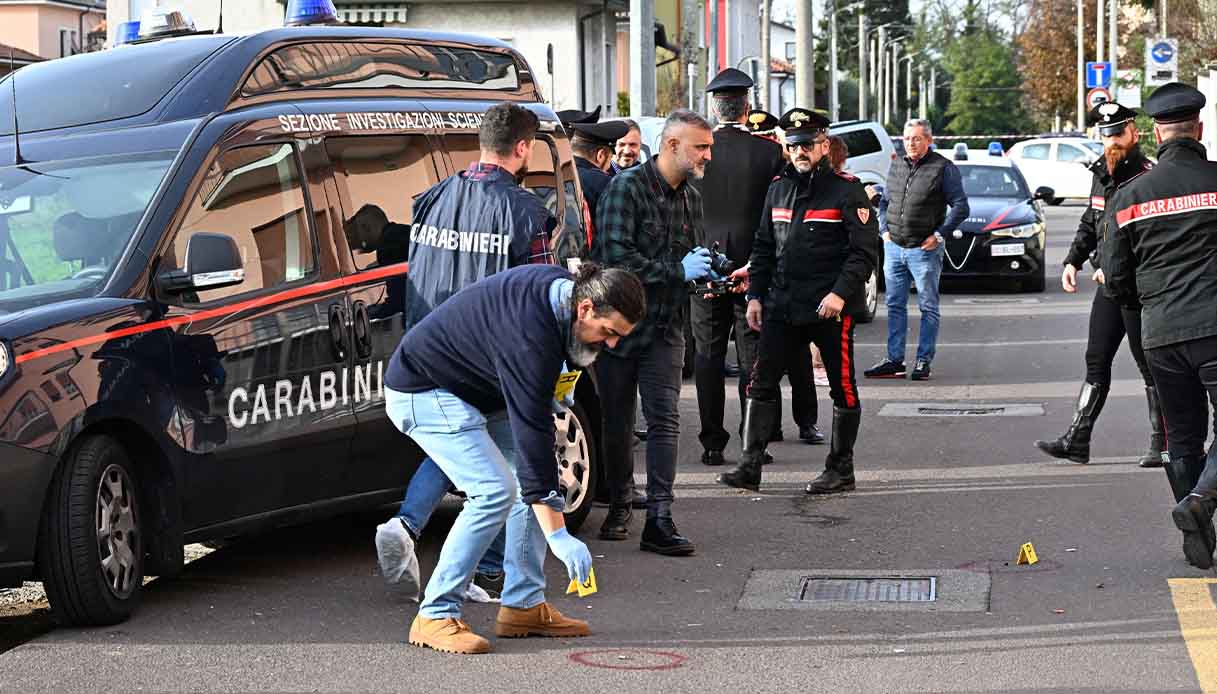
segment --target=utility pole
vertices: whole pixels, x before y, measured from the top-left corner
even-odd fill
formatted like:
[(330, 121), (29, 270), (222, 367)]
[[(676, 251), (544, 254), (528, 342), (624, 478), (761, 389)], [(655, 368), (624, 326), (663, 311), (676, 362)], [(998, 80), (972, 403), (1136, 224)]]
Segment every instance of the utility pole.
[(1104, 52), (1105, 48), (1104, 31), (1105, 23), (1104, 0), (1096, 0), (1097, 4), (1096, 13), (1096, 60), (1100, 62), (1104, 61)]
[(878, 33), (875, 68), (872, 72), (876, 75), (875, 89), (873, 90), (876, 96), (876, 115), (880, 122), (881, 127), (886, 126), (886, 120), (884, 117), (884, 93), (885, 89), (884, 76), (884, 45), (886, 34), (886, 26), (879, 26)]
[(1084, 31), (1083, 0), (1077, 0), (1077, 28), (1076, 32), (1077, 44), (1077, 83), (1076, 106), (1076, 128), (1083, 128), (1085, 119), (1084, 84)]
[(757, 91), (761, 109), (767, 111), (771, 110), (769, 93), (770, 85), (771, 27), (771, 0), (761, 0), (761, 58), (760, 83)]
[(1161, 32), (1161, 37), (1165, 38), (1169, 37), (1167, 29), (1167, 0), (1160, 0), (1161, 6), (1160, 28)]
[(937, 87), (936, 74), (936, 64), (931, 64), (930, 81), (928, 99), (927, 118), (929, 108), (935, 107), (937, 103), (937, 98), (936, 91)]
[(908, 62), (907, 65), (906, 88), (906, 121), (911, 119), (912, 107), (912, 78), (914, 54), (911, 54), (905, 58)]
[(830, 30), (828, 83), (830, 119), (835, 122), (840, 120), (840, 108), (837, 75), (837, 5), (836, 0), (832, 0), (830, 8)]
[(698, 30), (700, 14), (697, 0), (680, 0), (681, 23), (682, 29), (681, 35), (682, 57), (686, 65), (688, 100), (688, 109), (698, 111), (697, 100), (697, 78), (699, 74), (699, 64), (702, 54), (701, 49), (702, 39)]
[(925, 67), (924, 62), (918, 66), (918, 75), (919, 79), (918, 86), (919, 100), (918, 117), (923, 120), (928, 118), (928, 102), (926, 84)]
[(718, 9), (719, 5), (717, 0), (708, 0), (710, 7), (709, 46), (708, 47), (708, 66), (706, 72), (707, 85), (719, 71), (718, 41), (719, 35), (719, 18)]
[(815, 108), (815, 101), (813, 23), (812, 0), (796, 0), (796, 104), (805, 108)]
[[(1109, 0), (1110, 18), (1110, 25), (1108, 34), (1109, 46), (1108, 54), (1113, 78), (1113, 86), (1115, 83), (1117, 67), (1118, 33), (1118, 16), (1119, 4), (1118, 0)], [(1113, 98), (1118, 98), (1118, 85), (1117, 89), (1113, 91)]]
[(655, 114), (656, 98), (654, 26), (654, 0), (630, 0), (630, 113), (632, 117), (650, 116)]
[(858, 15), (858, 41), (859, 63), (858, 98), (858, 118), (864, 121), (867, 117), (867, 50), (866, 27), (866, 17), (860, 8)]

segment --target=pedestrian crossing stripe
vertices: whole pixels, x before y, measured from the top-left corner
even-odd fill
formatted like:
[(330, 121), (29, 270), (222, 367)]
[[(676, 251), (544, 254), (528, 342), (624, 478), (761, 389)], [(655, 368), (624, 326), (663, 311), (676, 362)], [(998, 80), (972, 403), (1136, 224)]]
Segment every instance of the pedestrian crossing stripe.
[(1217, 694), (1217, 606), (1214, 602), (1213, 592), (1217, 579), (1203, 578), (1170, 578), (1168, 582), (1180, 627), (1180, 631), (1189, 653), (1202, 694)]

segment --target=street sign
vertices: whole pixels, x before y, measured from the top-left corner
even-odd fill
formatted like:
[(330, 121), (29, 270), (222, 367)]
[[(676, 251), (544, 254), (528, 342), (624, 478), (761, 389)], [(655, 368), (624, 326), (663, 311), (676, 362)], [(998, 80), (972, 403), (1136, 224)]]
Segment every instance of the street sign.
[(1112, 77), (1111, 62), (1086, 62), (1086, 86), (1088, 89), (1099, 88), (1105, 88), (1110, 86)]
[(1088, 108), (1092, 109), (1100, 104), (1108, 102), (1112, 100), (1110, 92), (1106, 89), (1101, 87), (1092, 89), (1086, 94), (1086, 101)]
[(1178, 39), (1158, 38), (1145, 41), (1145, 56), (1146, 86), (1160, 86), (1178, 79)]
[(1128, 70), (1122, 69), (1117, 71), (1116, 77), (1113, 84), (1115, 100), (1128, 108), (1138, 108), (1142, 106), (1141, 90), (1142, 79), (1140, 70)]

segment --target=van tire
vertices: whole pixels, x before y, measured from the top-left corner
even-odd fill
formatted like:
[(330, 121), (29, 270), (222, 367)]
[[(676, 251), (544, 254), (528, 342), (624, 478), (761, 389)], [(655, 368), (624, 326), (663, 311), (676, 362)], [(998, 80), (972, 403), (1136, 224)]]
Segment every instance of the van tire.
[[(135, 468), (121, 444), (109, 435), (90, 435), (74, 445), (54, 475), (43, 514), (38, 545), (37, 562), (52, 611), (60, 624), (74, 626), (111, 625), (125, 621), (137, 607), (142, 593), (144, 562), (143, 520)], [(108, 531), (104, 536), (95, 519), (107, 516)], [(103, 545), (106, 551), (109, 567), (103, 566)]]
[[(568, 507), (564, 513), (565, 526), (571, 534), (576, 533), (591, 512), (602, 473), (599, 469), (599, 453), (591, 420), (582, 406), (576, 401), (568, 410), (567, 418), (571, 416), (570, 427), (566, 428), (567, 437), (566, 442), (571, 445), (571, 455), (564, 456), (562, 442), (560, 437), (564, 430), (559, 426), (555, 432), (555, 452), (557, 460), (560, 482), (570, 474), (579, 478), (585, 488), (574, 507), (569, 507), (571, 500), (567, 499)], [(560, 424), (557, 415), (554, 423)], [(565, 486), (561, 491), (566, 492)]]

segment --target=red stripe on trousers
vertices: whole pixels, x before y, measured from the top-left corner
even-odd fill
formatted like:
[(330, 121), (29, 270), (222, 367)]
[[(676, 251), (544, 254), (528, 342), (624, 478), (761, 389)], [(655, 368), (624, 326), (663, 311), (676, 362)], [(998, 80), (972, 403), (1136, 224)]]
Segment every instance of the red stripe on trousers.
[(852, 410), (858, 407), (857, 395), (850, 377), (851, 366), (850, 357), (849, 333), (852, 325), (852, 316), (845, 316), (842, 320), (841, 355), (841, 384), (847, 407)]

